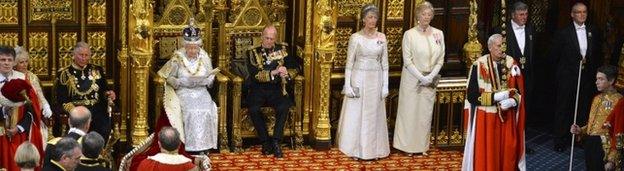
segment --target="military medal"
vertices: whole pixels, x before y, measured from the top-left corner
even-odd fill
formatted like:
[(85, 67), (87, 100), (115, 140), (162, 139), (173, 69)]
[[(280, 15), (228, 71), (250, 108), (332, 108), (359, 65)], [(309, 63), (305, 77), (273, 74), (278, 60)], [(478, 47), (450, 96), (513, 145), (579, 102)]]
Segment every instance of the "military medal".
[(87, 79), (86, 78), (84, 74), (84, 71), (81, 71), (81, 79), (83, 80)]
[(521, 68), (524, 69), (524, 66), (526, 62), (526, 57), (523, 56), (520, 58)]

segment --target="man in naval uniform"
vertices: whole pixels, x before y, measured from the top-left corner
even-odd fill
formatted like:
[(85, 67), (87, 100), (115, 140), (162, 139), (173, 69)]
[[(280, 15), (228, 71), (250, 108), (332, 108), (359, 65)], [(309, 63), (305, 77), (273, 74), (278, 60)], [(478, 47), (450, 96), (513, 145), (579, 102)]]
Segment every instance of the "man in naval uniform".
[[(283, 136), (283, 130), (285, 122), (289, 109), (293, 102), (287, 90), (288, 85), (292, 83), (292, 79), (297, 73), (297, 61), (288, 55), (286, 44), (275, 44), (277, 31), (273, 25), (267, 25), (264, 29), (262, 35), (262, 45), (247, 51), (247, 69), (250, 75), (246, 80), (246, 84), (248, 84), (247, 95), (246, 99), (250, 117), (254, 125), (258, 137), (262, 143), (262, 153), (266, 155), (271, 154), (278, 158), (284, 157), (279, 144)], [(273, 136), (269, 138), (266, 122), (261, 113), (261, 107), (267, 105), (274, 108), (276, 112), (275, 119), (275, 123)]]
[(73, 64), (59, 70), (55, 82), (57, 100), (62, 106), (65, 112), (70, 112), (75, 106), (84, 106), (88, 108), (92, 115), (92, 121), (90, 127), (92, 130), (97, 132), (107, 140), (111, 131), (111, 120), (107, 112), (108, 100), (114, 100), (116, 96), (114, 92), (108, 88), (103, 68), (99, 66), (89, 63), (91, 53), (89, 45), (84, 42), (78, 42), (73, 52)]

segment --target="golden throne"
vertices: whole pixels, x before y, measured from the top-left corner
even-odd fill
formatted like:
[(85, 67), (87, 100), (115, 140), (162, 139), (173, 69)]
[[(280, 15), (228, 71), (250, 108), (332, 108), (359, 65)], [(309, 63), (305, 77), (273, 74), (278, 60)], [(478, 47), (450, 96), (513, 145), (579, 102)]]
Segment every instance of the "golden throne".
[[(251, 0), (244, 3), (240, 8), (232, 10), (232, 18), (233, 22), (229, 23), (220, 24), (219, 33), (219, 67), (223, 69), (222, 73), (229, 77), (232, 83), (228, 104), (231, 106), (232, 120), (232, 143), (238, 152), (241, 150), (243, 145), (243, 138), (249, 138), (256, 137), (256, 133), (248, 113), (245, 102), (246, 89), (245, 82), (248, 77), (248, 72), (246, 66), (247, 60), (244, 52), (262, 43), (260, 39), (264, 26), (271, 23), (265, 8), (256, 0)], [(302, 127), (302, 109), (303, 87), (304, 76), (299, 75), (294, 78), (294, 84), (293, 91), (288, 93), (293, 95), (294, 104), (290, 109), (289, 115), (284, 130), (284, 137), (290, 137), (291, 143), (295, 148), (302, 147), (303, 142)], [(274, 115), (275, 113), (272, 107), (262, 107), (262, 112), (267, 118), (269, 134), (272, 134), (275, 122)], [(278, 31), (278, 40), (283, 40), (285, 31), (284, 28), (284, 22), (273, 22)]]
[[(154, 59), (153, 67), (150, 71), (150, 95), (149, 104), (155, 104), (149, 111), (152, 123), (151, 125), (153, 130), (159, 117), (167, 117), (162, 115), (163, 111), (163, 98), (165, 82), (165, 78), (160, 77), (156, 72), (167, 62), (175, 51), (183, 46), (183, 41), (181, 33), (184, 28), (188, 26), (190, 17), (194, 17), (196, 26), (202, 30), (203, 48), (211, 56), (213, 65), (217, 64), (217, 56), (212, 53), (212, 17), (212, 10), (202, 9), (211, 6), (207, 4), (188, 5), (186, 0), (180, 0), (160, 1), (156, 3), (156, 8), (153, 32), (154, 36)], [(227, 129), (227, 99), (229, 78), (221, 73), (217, 73), (215, 81), (210, 91), (214, 101), (217, 105), (218, 111), (218, 148), (220, 152), (225, 153), (229, 152), (228, 144), (229, 140)], [(157, 141), (154, 131), (145, 140), (141, 142), (122, 158), (119, 166), (120, 170), (129, 170), (132, 164), (133, 158), (149, 149), (152, 144)], [(203, 8), (198, 9), (191, 9), (198, 6)]]

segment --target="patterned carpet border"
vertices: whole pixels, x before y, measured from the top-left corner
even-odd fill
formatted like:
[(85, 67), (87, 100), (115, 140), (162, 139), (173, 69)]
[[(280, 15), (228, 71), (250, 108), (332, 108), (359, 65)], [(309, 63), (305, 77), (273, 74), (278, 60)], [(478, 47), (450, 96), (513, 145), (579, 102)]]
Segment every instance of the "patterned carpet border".
[(212, 161), (213, 170), (461, 170), (462, 151), (449, 151), (436, 149), (430, 150), (429, 155), (425, 156), (419, 155), (409, 156), (404, 153), (393, 150), (391, 156), (378, 160), (362, 161), (355, 160), (345, 155), (336, 148), (326, 151), (316, 151), (312, 149), (308, 149), (292, 150), (288, 148), (284, 148), (284, 159), (276, 159), (271, 155), (262, 155), (259, 146), (254, 146), (241, 153), (219, 154), (217, 153), (209, 154)]

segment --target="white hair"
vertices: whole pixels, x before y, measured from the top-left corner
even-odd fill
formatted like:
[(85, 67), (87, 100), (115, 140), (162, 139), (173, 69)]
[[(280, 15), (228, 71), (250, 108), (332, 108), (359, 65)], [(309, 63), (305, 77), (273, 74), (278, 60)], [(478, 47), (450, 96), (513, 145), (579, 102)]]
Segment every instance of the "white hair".
[(83, 41), (79, 42), (75, 45), (75, 46), (73, 50), (73, 54), (76, 54), (78, 51), (78, 49), (83, 48), (87, 48), (85, 49), (90, 50), (90, 45), (87, 43)]
[(487, 43), (489, 48), (495, 41), (497, 41), (499, 39), (503, 40), (501, 39), (504, 37), (500, 34), (494, 34), (489, 37)]

